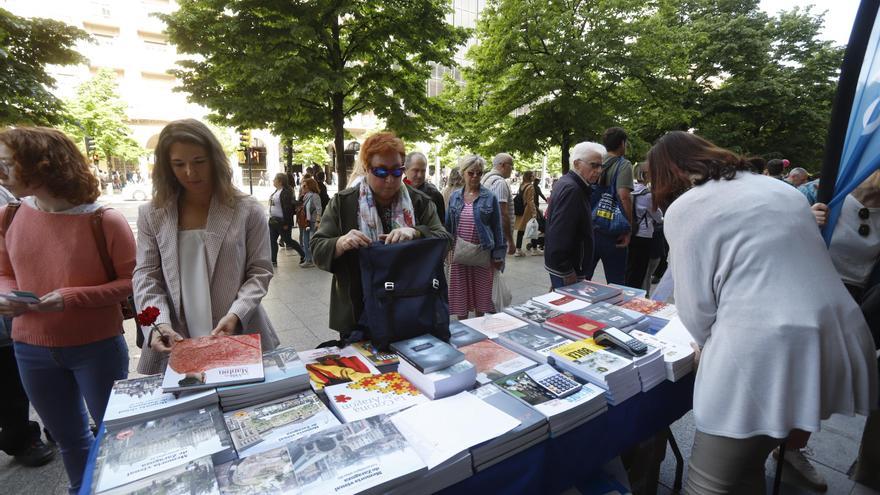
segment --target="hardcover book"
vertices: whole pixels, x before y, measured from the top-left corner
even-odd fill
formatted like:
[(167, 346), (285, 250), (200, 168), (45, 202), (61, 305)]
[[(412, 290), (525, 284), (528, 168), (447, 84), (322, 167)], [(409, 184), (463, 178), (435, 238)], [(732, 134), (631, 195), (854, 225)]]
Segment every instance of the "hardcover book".
[(429, 334), (416, 337), (392, 343), (390, 347), (403, 359), (422, 373), (429, 373), (447, 368), (459, 362), (464, 360), (464, 354), (457, 350), (449, 344)]
[(610, 286), (589, 281), (581, 281), (570, 285), (554, 289), (555, 292), (573, 297), (591, 303), (619, 298), (622, 294), (621, 290)]
[(576, 311), (575, 314), (588, 318), (608, 326), (615, 327), (622, 330), (634, 325), (645, 319), (644, 315), (639, 314), (604, 302), (599, 302), (591, 305), (584, 309)]
[(358, 381), (325, 387), (330, 407), (344, 423), (348, 423), (375, 416), (395, 412), (428, 400), (411, 382), (396, 372), (382, 374), (365, 378)]
[(523, 320), (534, 324), (541, 325), (547, 320), (563, 314), (561, 311), (554, 310), (533, 301), (528, 301), (522, 304), (511, 306), (504, 308), (504, 312)]
[(374, 366), (356, 350), (349, 346), (342, 349), (335, 347), (328, 347), (298, 352), (310, 376), (312, 388), (317, 392), (323, 392), (324, 386), (346, 383), (379, 374), (379, 370)]
[(562, 315), (552, 318), (545, 323), (545, 327), (553, 330), (575, 339), (581, 339), (593, 336), (596, 331), (607, 327), (607, 325), (596, 321), (576, 313), (564, 313)]
[(514, 351), (524, 355), (540, 363), (546, 362), (547, 356), (552, 348), (571, 341), (569, 339), (536, 325), (527, 325), (523, 327), (509, 331), (502, 335), (497, 339), (498, 343)]
[(341, 424), (332, 413), (310, 389), (294, 396), (248, 408), (230, 412), (224, 414), (225, 422), (239, 457), (245, 457), (276, 448), (297, 439), (323, 429)]
[(225, 495), (255, 495), (284, 494), (313, 495), (369, 493), (382, 492), (401, 484), (426, 471), (424, 463), (387, 416), (383, 415), (323, 430), (290, 443), (286, 446), (217, 466), (215, 472), (221, 493)]
[(518, 372), (536, 365), (535, 361), (514, 352), (490, 340), (484, 340), (459, 348), (465, 355), (467, 360), (475, 366), (477, 371), (477, 382), (482, 385), (493, 381), (504, 376)]
[(186, 339), (174, 345), (170, 354), (163, 382), (163, 389), (167, 392), (213, 388), (221, 386), (264, 381), (260, 334), (244, 334), (225, 336), (209, 336)]
[(455, 347), (459, 348), (479, 341), (486, 340), (488, 337), (484, 334), (458, 321), (450, 322), (449, 330), (451, 335), (449, 343)]
[(111, 391), (104, 417), (104, 424), (108, 430), (114, 430), (118, 427), (141, 422), (161, 416), (190, 409), (197, 409), (217, 403), (217, 393), (213, 390), (196, 391), (192, 393), (175, 395), (162, 390), (163, 375), (158, 374), (143, 377), (116, 381)]
[(224, 462), (235, 457), (234, 451), (219, 408), (214, 407), (197, 410), (186, 411), (122, 429), (114, 433), (108, 433), (103, 436), (96, 464), (101, 466), (97, 474), (96, 492), (100, 492), (121, 486), (197, 460), (206, 456), (215, 455), (214, 460)]

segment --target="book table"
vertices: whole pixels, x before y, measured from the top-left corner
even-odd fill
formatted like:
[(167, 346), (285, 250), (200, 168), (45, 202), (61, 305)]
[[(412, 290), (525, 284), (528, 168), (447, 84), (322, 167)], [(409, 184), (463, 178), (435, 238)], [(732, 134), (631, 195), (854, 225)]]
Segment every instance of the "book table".
[[(667, 428), (691, 409), (695, 372), (676, 382), (665, 381), (647, 392), (642, 392), (616, 406), (609, 406), (607, 412), (580, 426), (556, 438), (550, 438), (514, 456), (484, 470), (459, 483), (449, 487), (440, 493), (451, 495), (464, 493), (505, 494), (559, 493), (568, 488), (589, 480), (610, 460)], [(92, 446), (84, 473), (80, 495), (88, 495), (92, 484), (98, 448), (105, 431), (101, 424), (96, 440)]]

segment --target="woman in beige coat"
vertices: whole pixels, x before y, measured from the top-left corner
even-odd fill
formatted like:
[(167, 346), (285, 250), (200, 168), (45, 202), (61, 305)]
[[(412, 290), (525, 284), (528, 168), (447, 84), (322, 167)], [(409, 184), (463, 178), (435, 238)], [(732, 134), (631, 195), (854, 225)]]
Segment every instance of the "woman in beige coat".
[[(522, 249), (522, 243), (527, 224), (531, 219), (536, 218), (537, 211), (535, 197), (535, 189), (533, 184), (534, 178), (534, 172), (528, 171), (523, 174), (522, 182), (519, 190), (519, 194), (522, 198), (524, 206), (523, 214), (515, 216), (515, 229), (517, 233), (516, 242), (516, 251), (515, 256), (519, 257), (526, 256)], [(527, 251), (531, 251), (531, 247), (527, 247)], [(534, 254), (540, 254), (536, 250)]]
[(132, 278), (137, 309), (153, 306), (161, 311), (156, 323), (159, 331), (152, 334), (144, 327), (145, 340), (137, 372), (148, 374), (164, 371), (168, 353), (175, 343), (190, 337), (260, 332), (264, 351), (278, 347), (278, 339), (261, 303), (273, 274), (266, 215), (261, 205), (235, 188), (232, 183), (232, 171), (218, 141), (211, 131), (199, 121), (189, 119), (171, 122), (161, 131), (156, 149), (153, 175), (153, 200), (139, 209), (138, 223), (137, 264)]

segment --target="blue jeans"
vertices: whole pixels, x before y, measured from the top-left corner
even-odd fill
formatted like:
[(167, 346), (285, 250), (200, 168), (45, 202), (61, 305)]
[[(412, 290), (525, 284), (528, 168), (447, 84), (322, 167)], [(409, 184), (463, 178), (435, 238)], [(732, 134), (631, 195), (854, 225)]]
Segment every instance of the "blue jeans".
[(592, 280), (597, 265), (600, 260), (602, 261), (605, 276), (607, 283), (624, 284), (625, 280), (628, 251), (627, 247), (617, 247), (617, 236), (610, 236), (595, 232), (594, 239), (594, 257), (592, 266), (587, 270), (586, 277), (588, 280)]
[[(557, 276), (552, 274), (549, 274), (552, 289), (560, 288), (566, 285), (563, 278)], [(577, 281), (583, 281), (585, 277), (577, 276)]]
[(44, 347), (15, 342), (14, 350), (24, 388), (34, 408), (58, 444), (70, 483), (69, 492), (73, 494), (79, 490), (90, 447), (94, 439), (89, 427), (88, 415), (83, 404), (83, 398), (92, 417), (99, 424), (102, 420), (114, 381), (128, 377), (128, 348), (123, 336), (119, 336), (80, 346), (60, 347)]
[(312, 255), (310, 248), (310, 239), (314, 225), (314, 221), (310, 221), (308, 228), (300, 228), (300, 243), (304, 252), (304, 262), (313, 262)]

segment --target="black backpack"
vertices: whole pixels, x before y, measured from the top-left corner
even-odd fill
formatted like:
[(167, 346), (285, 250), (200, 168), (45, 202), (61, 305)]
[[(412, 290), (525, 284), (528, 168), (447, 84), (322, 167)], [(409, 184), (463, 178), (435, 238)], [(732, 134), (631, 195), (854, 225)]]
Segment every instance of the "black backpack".
[(446, 239), (428, 238), (393, 244), (375, 243), (358, 251), (364, 299), (364, 310), (360, 318), (360, 324), (365, 327), (374, 346), (382, 350), (388, 350), (390, 343), (429, 333), (444, 341), (449, 341), (448, 291), (443, 266), (447, 245)]
[(524, 192), (524, 188), (521, 188), (513, 200), (514, 210), (514, 216), (522, 216), (525, 212), (525, 204), (523, 192)]

